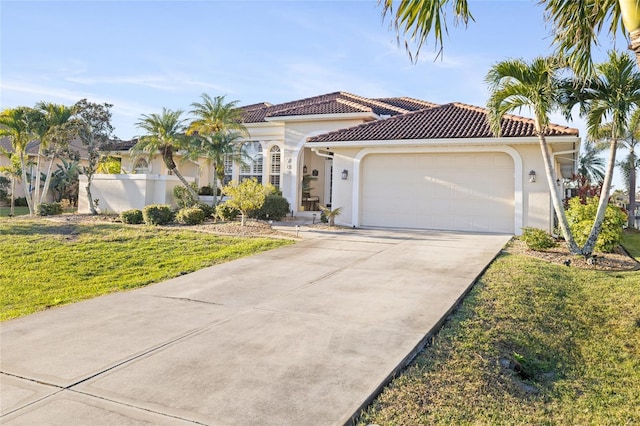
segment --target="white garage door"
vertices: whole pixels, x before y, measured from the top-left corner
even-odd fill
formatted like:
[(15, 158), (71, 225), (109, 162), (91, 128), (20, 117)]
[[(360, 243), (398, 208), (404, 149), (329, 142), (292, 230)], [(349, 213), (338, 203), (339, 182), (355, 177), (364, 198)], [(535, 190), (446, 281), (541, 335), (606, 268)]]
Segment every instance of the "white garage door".
[(366, 156), (362, 163), (361, 221), (364, 226), (371, 226), (514, 233), (514, 165), (511, 157), (502, 153), (477, 153), (472, 154), (379, 154)]

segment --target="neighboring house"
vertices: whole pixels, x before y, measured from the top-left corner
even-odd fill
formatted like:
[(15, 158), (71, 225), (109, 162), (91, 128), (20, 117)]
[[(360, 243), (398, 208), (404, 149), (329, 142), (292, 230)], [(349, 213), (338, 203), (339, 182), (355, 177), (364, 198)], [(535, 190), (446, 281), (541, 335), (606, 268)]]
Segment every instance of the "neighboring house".
[[(489, 129), (486, 109), (458, 103), (439, 105), (407, 97), (370, 99), (343, 92), (328, 94), (275, 105), (263, 103), (243, 107), (245, 125), (248, 131), (245, 148), (253, 160), (245, 165), (227, 163), (225, 181), (255, 177), (261, 182), (276, 185), (289, 201), (295, 214), (308, 215), (323, 205), (343, 209), (335, 223), (347, 226), (372, 226), (511, 233), (520, 234), (522, 227), (529, 226), (553, 230), (553, 213), (538, 139), (531, 119), (509, 115), (503, 119), (501, 138), (493, 137)], [(580, 146), (577, 129), (553, 125), (547, 140), (553, 152), (557, 184), (572, 176)], [(129, 150), (131, 143), (109, 153), (121, 157), (123, 170), (164, 176), (166, 170), (159, 156), (132, 158)], [(211, 182), (211, 170), (202, 163), (178, 162), (180, 171), (203, 185)], [(531, 182), (530, 174), (535, 174), (535, 181)]]
[[(27, 172), (31, 179), (30, 188), (32, 189), (35, 185), (36, 168), (39, 145), (39, 141), (35, 140), (28, 143), (26, 152), (27, 156), (25, 161), (28, 165)], [(74, 139), (69, 144), (68, 150), (74, 156), (78, 157), (81, 165), (86, 165), (88, 153), (86, 148), (79, 139)], [(0, 146), (3, 150), (0, 150), (0, 167), (6, 166), (10, 164), (9, 158), (3, 154), (4, 150), (13, 153), (13, 149), (9, 137), (2, 137), (0, 140)], [(24, 186), (22, 182), (16, 182), (15, 195), (16, 198), (25, 196), (24, 190)], [(48, 158), (43, 157), (41, 161), (41, 173), (45, 173), (48, 165)], [(53, 170), (56, 171), (56, 164), (62, 164), (59, 158), (54, 161)], [(48, 195), (48, 201), (53, 201), (53, 193), (50, 191)]]

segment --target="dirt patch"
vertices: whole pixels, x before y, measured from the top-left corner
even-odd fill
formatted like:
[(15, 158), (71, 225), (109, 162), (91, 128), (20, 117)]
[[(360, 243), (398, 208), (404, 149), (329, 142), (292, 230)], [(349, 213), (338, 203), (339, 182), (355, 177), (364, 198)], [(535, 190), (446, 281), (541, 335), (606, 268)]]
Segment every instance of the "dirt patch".
[(550, 262), (578, 268), (587, 269), (609, 271), (627, 271), (640, 269), (640, 264), (625, 251), (622, 247), (618, 247), (613, 253), (595, 253), (592, 260), (585, 259), (585, 256), (578, 256), (571, 254), (567, 248), (566, 243), (562, 242), (555, 247), (544, 251), (536, 251), (528, 249), (524, 242), (515, 238), (505, 247), (504, 251), (513, 254), (523, 254)]
[[(294, 238), (295, 234), (280, 231), (273, 229), (267, 222), (252, 220), (248, 220), (243, 227), (240, 221), (220, 222), (206, 222), (200, 225), (190, 226), (174, 224), (166, 226), (169, 228), (183, 228), (200, 232), (212, 233), (221, 235), (244, 236), (266, 236), (278, 238)], [(119, 223), (121, 219), (116, 215), (101, 215), (79, 214), (68, 214), (44, 217), (44, 219), (54, 222), (67, 224), (90, 223)]]

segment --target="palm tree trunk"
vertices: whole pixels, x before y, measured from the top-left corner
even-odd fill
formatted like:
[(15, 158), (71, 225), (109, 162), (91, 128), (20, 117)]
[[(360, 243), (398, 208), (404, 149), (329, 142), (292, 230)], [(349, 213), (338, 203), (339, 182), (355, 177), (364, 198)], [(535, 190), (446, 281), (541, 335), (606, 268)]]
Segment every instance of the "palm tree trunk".
[(23, 152), (20, 152), (20, 161), (22, 173), (22, 179), (25, 196), (29, 210), (31, 216), (35, 214), (34, 208), (29, 190), (29, 182), (27, 181), (26, 166), (25, 160)]
[(610, 145), (610, 152), (605, 175), (601, 191), (595, 220), (589, 235), (582, 249), (582, 254), (587, 257), (591, 255), (595, 246), (596, 242), (601, 230), (604, 220), (609, 197), (610, 188), (614, 171), (617, 146), (617, 140), (613, 139)]
[(53, 163), (55, 159), (55, 155), (52, 155), (52, 156), (47, 167), (47, 173), (45, 179), (43, 190), (40, 199), (40, 203), (44, 203), (46, 200), (47, 195), (50, 187), (50, 183)]
[(217, 194), (218, 190), (217, 183), (217, 165), (214, 161), (213, 166), (213, 193), (214, 191), (213, 198), (213, 207), (217, 207)]
[(564, 238), (568, 245), (569, 251), (574, 254), (579, 254), (581, 253), (580, 249), (576, 243), (569, 227), (564, 208), (558, 189), (554, 175), (551, 157), (546, 139), (543, 134), (539, 134), (539, 140), (545, 167), (546, 178), (548, 183), (555, 212), (558, 218), (559, 225)]
[(34, 190), (33, 195), (33, 204), (35, 209), (40, 203), (39, 197), (40, 195), (40, 188), (41, 180), (40, 171), (41, 167), (42, 147), (42, 141), (40, 143), (37, 156), (36, 169), (36, 181)]
[(13, 173), (11, 176), (11, 188), (10, 209), (10, 216), (13, 217), (15, 216), (15, 183), (16, 177)]
[(629, 189), (628, 228), (632, 229), (635, 228), (635, 213), (636, 205), (635, 201), (636, 197), (636, 159), (634, 149), (634, 145), (630, 143), (629, 161), (630, 165), (629, 176)]
[(173, 167), (175, 168), (170, 169), (187, 189), (192, 198), (197, 201), (199, 198), (197, 192), (195, 192), (193, 188), (186, 180), (178, 170), (177, 167)]

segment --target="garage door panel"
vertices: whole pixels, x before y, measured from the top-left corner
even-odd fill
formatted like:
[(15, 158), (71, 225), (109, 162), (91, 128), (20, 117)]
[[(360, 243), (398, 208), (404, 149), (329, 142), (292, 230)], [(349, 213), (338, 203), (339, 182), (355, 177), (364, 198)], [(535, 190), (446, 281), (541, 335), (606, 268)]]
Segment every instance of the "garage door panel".
[[(514, 232), (514, 171), (513, 160), (508, 155), (499, 153), (478, 153), (474, 154), (439, 154), (371, 155), (364, 158), (362, 164), (361, 221), (364, 226), (378, 226), (462, 230), (488, 232)], [(382, 189), (384, 196), (376, 194)]]

